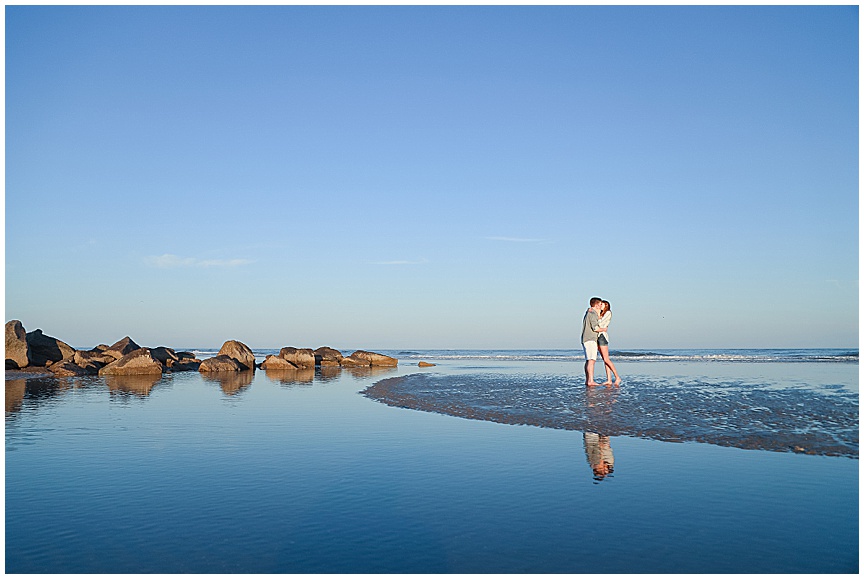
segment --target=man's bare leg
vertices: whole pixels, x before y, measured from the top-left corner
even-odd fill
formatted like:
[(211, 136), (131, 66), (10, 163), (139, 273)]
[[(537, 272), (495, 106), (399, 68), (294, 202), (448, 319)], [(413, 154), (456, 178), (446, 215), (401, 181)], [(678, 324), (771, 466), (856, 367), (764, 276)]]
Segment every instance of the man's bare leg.
[(586, 360), (585, 366), (586, 382), (586, 386), (599, 386), (593, 379), (595, 360)]

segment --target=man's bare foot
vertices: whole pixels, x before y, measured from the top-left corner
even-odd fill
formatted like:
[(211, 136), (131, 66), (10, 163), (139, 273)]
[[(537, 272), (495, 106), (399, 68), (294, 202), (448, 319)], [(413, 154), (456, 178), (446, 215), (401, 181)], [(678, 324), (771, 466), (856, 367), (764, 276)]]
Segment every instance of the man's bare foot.
[(599, 384), (595, 382), (590, 382), (586, 383), (586, 386), (591, 387), (595, 386), (599, 386)]
[(612, 381), (607, 381), (602, 384), (602, 385), (606, 386), (610, 386), (614, 384), (613, 383)]

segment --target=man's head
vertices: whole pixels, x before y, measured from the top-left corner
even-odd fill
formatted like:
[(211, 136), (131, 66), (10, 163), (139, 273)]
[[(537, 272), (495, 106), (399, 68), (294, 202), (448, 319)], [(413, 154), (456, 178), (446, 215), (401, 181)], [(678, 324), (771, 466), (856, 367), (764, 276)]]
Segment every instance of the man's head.
[(589, 303), (591, 308), (598, 309), (602, 303), (602, 299), (598, 297), (592, 297)]

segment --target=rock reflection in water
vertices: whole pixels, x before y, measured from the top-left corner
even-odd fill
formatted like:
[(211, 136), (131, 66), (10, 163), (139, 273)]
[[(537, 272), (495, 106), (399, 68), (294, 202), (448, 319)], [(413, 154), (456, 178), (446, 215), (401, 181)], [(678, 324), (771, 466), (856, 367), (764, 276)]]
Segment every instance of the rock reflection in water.
[(357, 367), (345, 367), (344, 370), (351, 374), (354, 377), (360, 379), (374, 377), (382, 377), (397, 371), (397, 369), (393, 367), (369, 366), (367, 367), (359, 366)]
[(110, 375), (104, 377), (106, 385), (107, 385), (111, 394), (133, 395), (144, 398), (148, 396), (153, 388), (162, 378), (162, 374), (150, 374), (146, 375)]
[(6, 413), (17, 412), (21, 410), (26, 391), (26, 385), (27, 381), (23, 379), (6, 380), (5, 405)]
[(37, 377), (35, 378), (19, 378), (6, 380), (6, 400), (5, 404), (7, 413), (16, 413), (22, 409), (25, 399), (37, 404), (55, 397), (65, 392), (74, 386), (76, 382), (66, 379), (58, 379), (51, 377)]
[(265, 375), (270, 380), (285, 385), (311, 384), (314, 380), (315, 374), (315, 368), (298, 368), (296, 369), (265, 369)]
[(210, 372), (201, 374), (206, 382), (214, 383), (218, 383), (224, 394), (231, 396), (237, 395), (247, 388), (252, 382), (254, 378), (254, 370), (247, 370), (238, 372)]
[(742, 381), (659, 379), (632, 377), (620, 388), (586, 388), (576, 376), (512, 376), (496, 374), (455, 375), (413, 374), (379, 381), (364, 391), (364, 395), (389, 405), (490, 421), (601, 433), (607, 436), (631, 436), (667, 441), (692, 441), (742, 448), (858, 458), (858, 393), (841, 388), (813, 390), (770, 384), (758, 386)]
[(315, 377), (319, 380), (324, 382), (338, 379), (341, 375), (342, 368), (339, 366), (319, 366), (315, 368)]

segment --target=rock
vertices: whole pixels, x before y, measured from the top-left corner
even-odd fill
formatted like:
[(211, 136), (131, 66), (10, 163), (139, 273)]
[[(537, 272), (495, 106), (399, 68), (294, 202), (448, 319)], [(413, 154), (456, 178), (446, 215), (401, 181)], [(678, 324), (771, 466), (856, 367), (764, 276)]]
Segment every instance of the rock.
[(268, 355), (260, 366), (262, 369), (269, 370), (296, 370), (298, 366), (280, 356)]
[(118, 360), (128, 354), (141, 348), (141, 347), (134, 342), (130, 337), (126, 336), (114, 344), (108, 347), (105, 351), (105, 353), (110, 355)]
[(367, 359), (356, 358), (357, 357), (351, 356), (342, 358), (341, 362), (341, 366), (349, 368), (362, 367), (371, 367), (371, 362)]
[(212, 372), (237, 372), (241, 371), (240, 364), (232, 358), (226, 355), (218, 355), (215, 357), (203, 360), (200, 364), (199, 368), (199, 372), (207, 373)]
[(55, 338), (44, 334), (40, 328), (32, 332), (26, 333), (26, 340), (29, 347), (29, 359), (30, 365), (39, 366), (47, 366), (54, 362), (58, 362), (73, 355), (76, 350), (67, 344)]
[(171, 364), (170, 368), (172, 372), (193, 371), (198, 371), (200, 367), (201, 361), (196, 358), (194, 354), (195, 353), (182, 351), (183, 352), (176, 352), (177, 360)]
[(81, 366), (77, 364), (71, 359), (67, 359), (58, 362), (51, 365), (50, 370), (56, 377), (71, 377), (92, 375), (96, 375), (99, 370), (99, 366), (91, 363)]
[(165, 368), (170, 368), (173, 364), (179, 360), (178, 356), (173, 349), (165, 347), (157, 347), (150, 350), (153, 357), (160, 361)]
[(279, 356), (299, 368), (314, 368), (316, 361), (315, 352), (311, 349), (307, 348), (303, 349), (299, 349), (292, 347), (285, 347), (280, 350)]
[(6, 338), (5, 342), (6, 360), (6, 369), (20, 369), (29, 366), (29, 348), (26, 333), (21, 322), (17, 320), (13, 320), (6, 323)]
[(146, 348), (140, 348), (125, 355), (118, 360), (100, 369), (98, 373), (100, 376), (115, 375), (138, 375), (161, 374), (163, 371), (163, 365), (159, 360), (153, 357), (150, 350)]
[(176, 362), (172, 365), (170, 369), (172, 372), (195, 371), (199, 371), (201, 363), (200, 360), (195, 359), (193, 360), (185, 360)]
[(92, 351), (76, 351), (72, 359), (75, 364), (82, 367), (89, 365), (105, 366), (117, 360), (115, 358), (100, 351), (95, 352), (91, 350)]
[(398, 360), (388, 356), (376, 353), (359, 350), (351, 354), (350, 358), (357, 360), (364, 360), (369, 362), (365, 365), (383, 367), (394, 367), (398, 365)]
[(315, 361), (315, 365), (320, 366), (340, 366), (343, 358), (342, 354), (337, 350), (325, 346), (314, 350)]
[(216, 356), (227, 356), (235, 360), (240, 366), (240, 370), (247, 370), (255, 368), (255, 357), (250, 348), (241, 342), (234, 340), (230, 340), (225, 342)]
[(419, 367), (432, 367), (436, 366), (435, 364), (426, 362), (424, 361), (420, 361), (418, 364)]

